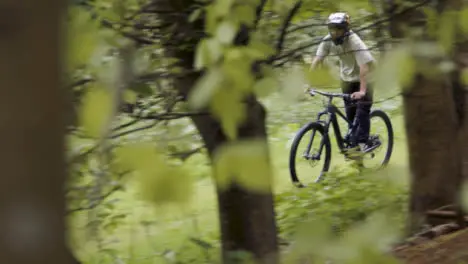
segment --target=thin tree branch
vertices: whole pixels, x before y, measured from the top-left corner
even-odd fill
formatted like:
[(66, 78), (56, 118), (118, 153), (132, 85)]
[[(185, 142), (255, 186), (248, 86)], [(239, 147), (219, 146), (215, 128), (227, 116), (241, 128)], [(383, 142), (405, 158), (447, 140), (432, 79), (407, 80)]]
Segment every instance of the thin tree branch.
[(201, 152), (205, 147), (203, 146), (201, 147), (197, 147), (197, 148), (186, 151), (176, 152), (170, 154), (170, 156), (174, 158), (178, 158), (183, 161), (187, 160), (187, 159), (193, 155)]
[(263, 11), (264, 8), (268, 0), (261, 0), (260, 4), (257, 6), (256, 11), (256, 17), (254, 23), (254, 28), (257, 28), (259, 22), (261, 18)]
[(114, 193), (122, 189), (122, 186), (119, 185), (114, 187), (106, 193), (102, 195), (93, 203), (92, 203), (88, 206), (84, 206), (71, 209), (70, 209), (66, 211), (66, 215), (68, 215), (82, 211), (89, 210), (93, 209), (100, 205), (103, 201), (109, 197)]
[(90, 82), (93, 82), (94, 80), (94, 79), (90, 77), (87, 77), (83, 78), (72, 83), (68, 85), (69, 88), (73, 88), (84, 85)]
[(107, 28), (115, 30), (123, 36), (128, 38), (134, 41), (140, 45), (151, 45), (156, 44), (156, 42), (150, 39), (144, 38), (146, 37), (140, 36), (134, 32), (125, 32), (120, 25), (117, 29), (115, 26), (115, 24), (105, 19), (99, 18), (100, 20), (101, 25)]
[(148, 125), (136, 128), (129, 130), (124, 131), (116, 134), (114, 134), (109, 137), (110, 139), (114, 139), (131, 134), (137, 132), (145, 130), (152, 128), (157, 125), (160, 120), (157, 120), (152, 123)]
[(284, 43), (286, 33), (289, 26), (293, 17), (297, 13), (301, 6), (303, 1), (302, 0), (298, 0), (293, 7), (289, 12), (288, 15), (285, 19), (282, 27), (280, 30), (280, 34), (276, 47), (277, 52), (279, 53), (282, 51)]
[(160, 121), (167, 120), (171, 120), (189, 117), (198, 116), (208, 115), (211, 113), (207, 112), (186, 112), (172, 113), (168, 112), (170, 113), (151, 113), (147, 115), (141, 116), (143, 115), (130, 115), (133, 117), (138, 119), (147, 120), (156, 120)]

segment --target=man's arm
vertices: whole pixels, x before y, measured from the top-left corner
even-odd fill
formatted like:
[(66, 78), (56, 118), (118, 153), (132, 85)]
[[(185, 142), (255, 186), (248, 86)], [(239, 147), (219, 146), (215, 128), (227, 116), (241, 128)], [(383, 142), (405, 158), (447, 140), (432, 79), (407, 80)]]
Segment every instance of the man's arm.
[(373, 65), (374, 59), (367, 46), (357, 35), (353, 34), (350, 39), (351, 48), (355, 56), (357, 62), (360, 68), (360, 91), (364, 96), (367, 91), (367, 77)]
[(372, 61), (361, 65), (360, 66), (360, 76), (359, 74), (360, 80), (360, 92), (363, 92), (361, 93), (366, 94), (367, 90), (367, 77), (369, 72), (372, 65)]
[(325, 39), (319, 44), (316, 54), (316, 55), (313, 60), (311, 66), (311, 70), (315, 70), (317, 67), (323, 63), (323, 61), (328, 54), (329, 52), (329, 42), (325, 40), (327, 38), (323, 38)]
[(325, 57), (319, 56), (315, 56), (312, 62), (311, 66), (311, 70), (315, 70), (316, 68), (322, 64)]

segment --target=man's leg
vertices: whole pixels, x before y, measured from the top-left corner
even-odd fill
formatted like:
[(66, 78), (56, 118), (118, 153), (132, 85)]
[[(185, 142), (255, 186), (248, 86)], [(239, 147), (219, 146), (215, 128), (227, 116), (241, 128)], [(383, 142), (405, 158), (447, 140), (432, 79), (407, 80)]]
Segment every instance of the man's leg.
[[(356, 112), (357, 108), (355, 102), (349, 99), (345, 98), (344, 99), (344, 104), (346, 116), (349, 121), (351, 124), (352, 123), (356, 115)], [(351, 94), (359, 90), (359, 83), (349, 82), (342, 82), (342, 92), (347, 94)], [(350, 123), (349, 125), (348, 129), (351, 129), (351, 125)]]
[(356, 114), (356, 118), (359, 124), (357, 132), (357, 142), (360, 143), (367, 143), (369, 138), (370, 128), (370, 113), (373, 101), (373, 92), (370, 88), (368, 93), (362, 100), (358, 102), (357, 107)]

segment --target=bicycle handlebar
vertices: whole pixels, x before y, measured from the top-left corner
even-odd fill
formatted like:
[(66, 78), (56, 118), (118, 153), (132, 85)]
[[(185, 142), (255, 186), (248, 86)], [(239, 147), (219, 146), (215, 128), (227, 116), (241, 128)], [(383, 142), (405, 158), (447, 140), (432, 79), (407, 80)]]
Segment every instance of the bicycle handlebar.
[(317, 94), (319, 94), (323, 96), (330, 97), (338, 97), (350, 99), (351, 98), (350, 94), (339, 93), (335, 93), (325, 92), (314, 89), (309, 88), (307, 91), (310, 94), (308, 95), (315, 96)]

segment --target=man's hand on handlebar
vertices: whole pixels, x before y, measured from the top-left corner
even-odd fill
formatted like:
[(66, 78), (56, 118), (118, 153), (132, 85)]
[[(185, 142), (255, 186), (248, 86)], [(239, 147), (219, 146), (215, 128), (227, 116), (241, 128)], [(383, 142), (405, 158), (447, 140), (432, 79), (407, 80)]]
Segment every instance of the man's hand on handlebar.
[(352, 93), (350, 97), (351, 97), (351, 99), (355, 100), (359, 100), (363, 98), (365, 95), (365, 93), (361, 91), (356, 92)]

